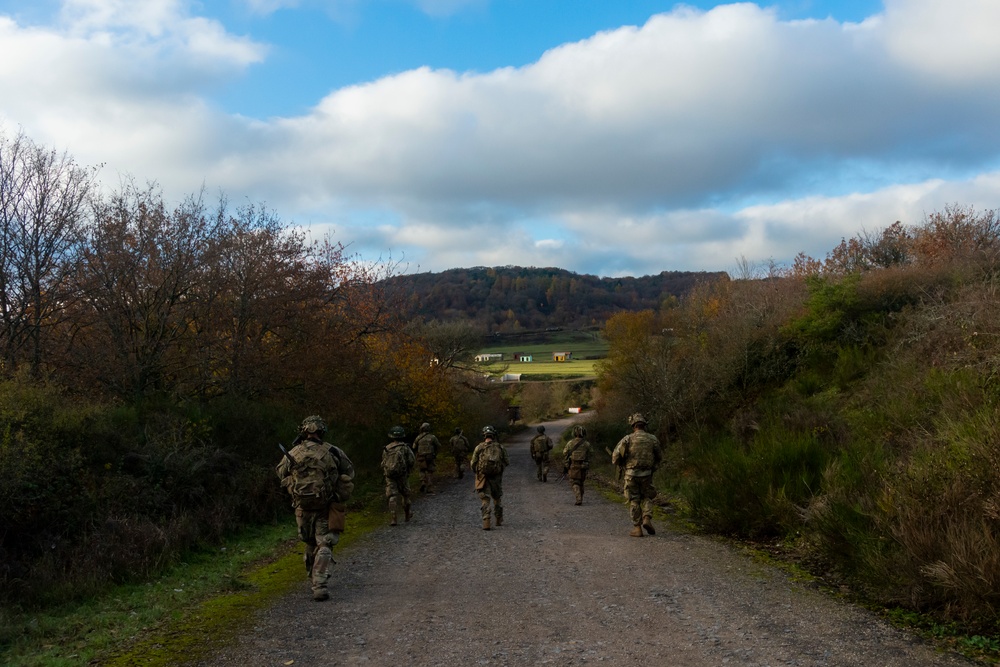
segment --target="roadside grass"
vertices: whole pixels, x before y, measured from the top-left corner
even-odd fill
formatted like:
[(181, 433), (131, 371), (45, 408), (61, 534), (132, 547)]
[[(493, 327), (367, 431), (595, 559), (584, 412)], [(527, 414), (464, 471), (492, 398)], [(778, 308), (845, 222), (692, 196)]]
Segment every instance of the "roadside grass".
[[(98, 663), (110, 667), (159, 667), (192, 661), (217, 649), (246, 629), (254, 610), (261, 608), (297, 586), (308, 587), (302, 561), (303, 545), (296, 540), (293, 517), (285, 523), (247, 528), (220, 547), (194, 553), (159, 579), (149, 583), (122, 585), (93, 600), (32, 613), (0, 611), (0, 626), (5, 627), (0, 645), (0, 664), (21, 667), (70, 667)], [(348, 513), (348, 524), (335, 553), (385, 521), (377, 499), (370, 500), (363, 509)]]

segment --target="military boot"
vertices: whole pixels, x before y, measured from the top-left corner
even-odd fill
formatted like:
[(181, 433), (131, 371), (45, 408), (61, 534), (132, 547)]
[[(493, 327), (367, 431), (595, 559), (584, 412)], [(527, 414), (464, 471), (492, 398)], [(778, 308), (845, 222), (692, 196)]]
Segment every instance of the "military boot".
[(579, 486), (575, 485), (573, 487), (575, 498), (575, 505), (582, 505), (582, 498), (583, 496), (582, 491)]
[(328, 589), (325, 587), (313, 589), (313, 599), (316, 601), (325, 601), (329, 599)]
[(649, 535), (655, 535), (655, 530), (651, 522), (651, 516), (647, 516), (643, 518), (642, 528), (644, 528)]
[(643, 537), (643, 533), (642, 526), (638, 525), (635, 525), (629, 534), (629, 536), (636, 537)]
[(489, 517), (485, 517), (484, 519), (483, 517), (483, 522), (482, 529), (485, 530), (490, 530), (491, 528), (490, 523), (490, 519)]
[(498, 513), (497, 512), (496, 519), (496, 524), (499, 528), (503, 523), (503, 518), (502, 514)]
[(409, 522), (412, 518), (413, 514), (410, 506), (406, 506), (404, 509), (404, 517), (405, 521)]

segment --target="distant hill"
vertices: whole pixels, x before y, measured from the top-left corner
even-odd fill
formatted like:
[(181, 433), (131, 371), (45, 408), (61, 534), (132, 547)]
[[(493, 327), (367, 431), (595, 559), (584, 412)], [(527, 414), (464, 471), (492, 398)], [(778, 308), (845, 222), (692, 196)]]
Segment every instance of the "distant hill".
[(609, 278), (578, 274), (558, 268), (478, 267), (396, 276), (387, 280), (387, 287), (394, 292), (406, 316), (427, 321), (471, 320), (484, 325), (490, 331), (510, 331), (556, 327), (583, 327), (600, 325), (613, 313), (620, 311), (656, 310), (689, 291), (700, 282), (719, 279), (727, 274), (720, 272), (691, 272), (665, 271), (653, 276)]

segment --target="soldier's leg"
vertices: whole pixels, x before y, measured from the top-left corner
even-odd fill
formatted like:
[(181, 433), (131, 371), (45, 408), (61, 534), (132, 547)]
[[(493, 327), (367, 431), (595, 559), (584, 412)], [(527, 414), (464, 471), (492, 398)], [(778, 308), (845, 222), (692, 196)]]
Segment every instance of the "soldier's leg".
[(541, 469), (541, 481), (546, 482), (547, 480), (547, 475), (549, 471), (550, 461), (548, 455), (543, 458)]
[(656, 496), (657, 492), (653, 484), (651, 476), (644, 478), (642, 493), (642, 506), (641, 510), (642, 518), (642, 526), (650, 536), (655, 534), (655, 529), (651, 521), (652, 517), (653, 500)]
[(429, 493), (434, 493), (433, 484), (433, 474), (436, 470), (435, 462), (432, 460), (427, 464), (426, 479), (426, 491)]
[(385, 494), (388, 500), (388, 509), (390, 516), (390, 525), (397, 525), (398, 521), (399, 497), (399, 490), (397, 482), (393, 478), (385, 477)]
[(404, 512), (404, 521), (410, 521), (413, 515), (412, 511), (411, 494), (407, 481), (404, 479), (399, 482), (397, 486), (400, 496), (402, 499), (402, 505)]
[(330, 531), (325, 517), (320, 517), (315, 520), (317, 549), (311, 575), (311, 580), (314, 599), (318, 601), (329, 599), (328, 582), (331, 576), (331, 571), (333, 563), (332, 548), (339, 542), (339, 533)]
[(641, 526), (642, 516), (640, 504), (641, 498), (641, 491), (640, 482), (637, 478), (627, 477), (625, 487), (625, 494), (628, 500), (630, 516), (633, 526), (630, 536), (640, 537), (643, 535)]
[(493, 498), (495, 515), (496, 515), (496, 525), (501, 526), (503, 522), (503, 511), (502, 498), (503, 494), (502, 485), (502, 476), (497, 476), (490, 485), (491, 494)]
[(481, 512), (484, 531), (490, 529), (491, 510), (490, 507), (491, 500), (488, 489), (484, 488), (477, 491), (481, 504)]
[(304, 555), (303, 559), (307, 576), (311, 573), (315, 557), (316, 543), (314, 538), (315, 530), (314, 521), (315, 515), (311, 513), (307, 513), (300, 508), (296, 508), (295, 512), (298, 538), (305, 544)]

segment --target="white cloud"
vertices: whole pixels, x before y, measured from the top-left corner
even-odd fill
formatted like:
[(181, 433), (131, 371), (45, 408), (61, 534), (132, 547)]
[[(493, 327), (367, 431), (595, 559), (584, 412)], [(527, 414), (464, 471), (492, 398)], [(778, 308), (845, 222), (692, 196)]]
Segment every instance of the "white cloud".
[[(800, 251), (822, 255), (845, 235), (920, 216), (954, 202), (989, 206), (999, 193), (1000, 135), (995, 128), (1000, 99), (1000, 49), (983, 27), (1000, 24), (1000, 4), (992, 0), (888, 0), (885, 13), (857, 25), (828, 20), (785, 22), (754, 4), (725, 5), (706, 12), (685, 8), (653, 17), (644, 26), (622, 28), (551, 49), (532, 65), (477, 74), (420, 68), (329, 93), (305, 115), (264, 121), (224, 114), (206, 96), (266, 56), (266, 46), (229, 32), (218, 22), (189, 14), (194, 4), (176, 1), (68, 0), (58, 28), (26, 28), (0, 16), (0, 89), (19, 93), (0, 97), (0, 123), (21, 125), (36, 139), (69, 150), (80, 161), (162, 182), (168, 192), (187, 193), (202, 186), (265, 201), (287, 218), (335, 228), (364, 252), (396, 249), (428, 269), (485, 264), (554, 265), (618, 275), (681, 268), (711, 269), (731, 265), (736, 257), (788, 259)], [(456, 11), (475, 2), (415, 0), (426, 11)], [(261, 13), (292, 6), (293, 0), (246, 0)], [(540, 219), (566, 231), (540, 240), (530, 225)], [(914, 185), (885, 185), (899, 173)]]
[(888, 51), (905, 64), (914, 68), (918, 73), (957, 83), (987, 79), (996, 83), (1000, 64), (1000, 44), (996, 32), (1000, 22), (1000, 3), (995, 0), (953, 0), (945, 3), (940, 0), (885, 0), (884, 26)]

